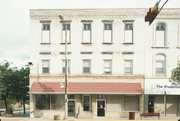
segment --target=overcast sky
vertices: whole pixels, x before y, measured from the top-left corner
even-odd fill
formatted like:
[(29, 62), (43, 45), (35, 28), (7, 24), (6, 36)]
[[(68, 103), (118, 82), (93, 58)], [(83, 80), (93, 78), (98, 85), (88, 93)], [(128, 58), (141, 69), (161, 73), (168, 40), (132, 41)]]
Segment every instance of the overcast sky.
[[(154, 4), (159, 0), (0, 0), (0, 61), (9, 60), (7, 61), (13, 62), (15, 66), (20, 67), (27, 64), (29, 60), (30, 62), (29, 56), (30, 52), (29, 49), (30, 37), (29, 32), (30, 34), (29, 25), (29, 9), (60, 9), (67, 8), (65, 9), (72, 8), (148, 8), (154, 6)], [(180, 8), (180, 0), (169, 0), (167, 4), (166, 3), (165, 8)], [(163, 3), (167, 0), (161, 0), (161, 3)]]

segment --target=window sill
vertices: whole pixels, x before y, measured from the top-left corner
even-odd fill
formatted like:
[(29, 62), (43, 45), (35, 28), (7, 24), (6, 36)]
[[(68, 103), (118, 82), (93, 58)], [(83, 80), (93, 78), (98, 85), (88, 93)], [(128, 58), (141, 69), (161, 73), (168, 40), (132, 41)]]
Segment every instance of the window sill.
[(101, 44), (105, 44), (110, 45), (114, 43), (112, 43), (104, 42)]
[(133, 45), (135, 43), (122, 43), (125, 45)]
[(81, 44), (87, 45), (91, 45), (93, 43), (89, 42), (82, 42)]
[(42, 45), (50, 45), (52, 43), (39, 43)]
[(152, 47), (150, 48), (157, 49), (168, 49), (170, 47), (165, 46), (167, 47)]
[[(59, 44), (65, 45), (67, 43), (61, 43)], [(72, 44), (68, 42), (67, 44)]]

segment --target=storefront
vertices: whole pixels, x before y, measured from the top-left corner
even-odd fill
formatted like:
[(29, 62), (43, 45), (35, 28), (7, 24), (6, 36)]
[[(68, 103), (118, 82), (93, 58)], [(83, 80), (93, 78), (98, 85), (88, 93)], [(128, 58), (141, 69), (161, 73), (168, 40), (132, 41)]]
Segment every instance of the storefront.
[(145, 110), (146, 112), (159, 113), (162, 115), (160, 116), (180, 116), (180, 86), (176, 85), (172, 85), (172, 83), (168, 80), (170, 79), (145, 79)]
[[(128, 118), (128, 115), (130, 111), (136, 112), (138, 114), (137, 115), (142, 111), (143, 107), (142, 108), (143, 102), (141, 83), (101, 83), (103, 82), (97, 83), (93, 82), (89, 83), (85, 82), (70, 82), (72, 83), (68, 83), (68, 90), (69, 88), (68, 95), (68, 117), (71, 118), (71, 117), (76, 118), (86, 118), (90, 119), (97, 118)], [(40, 83), (34, 83), (31, 90), (32, 94), (34, 107), (33, 108), (33, 112), (35, 117), (40, 117), (53, 118), (53, 115), (60, 115), (61, 119), (63, 118), (64, 114), (64, 88), (59, 87), (60, 83), (61, 82), (42, 82)]]

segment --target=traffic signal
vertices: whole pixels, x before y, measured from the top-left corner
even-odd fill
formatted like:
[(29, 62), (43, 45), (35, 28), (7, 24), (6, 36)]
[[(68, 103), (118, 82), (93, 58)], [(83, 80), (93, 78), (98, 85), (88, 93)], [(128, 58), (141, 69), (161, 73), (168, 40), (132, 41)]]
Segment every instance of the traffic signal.
[(149, 22), (149, 25), (152, 23), (158, 14), (159, 13), (158, 8), (158, 3), (155, 3), (157, 4), (153, 7), (149, 8), (149, 12), (148, 10), (146, 17), (145, 15), (145, 22)]

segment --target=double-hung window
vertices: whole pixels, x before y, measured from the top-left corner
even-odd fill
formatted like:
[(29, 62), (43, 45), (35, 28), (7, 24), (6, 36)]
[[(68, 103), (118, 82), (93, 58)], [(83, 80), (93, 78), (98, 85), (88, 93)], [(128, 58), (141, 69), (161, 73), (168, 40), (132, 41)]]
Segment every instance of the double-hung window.
[(50, 72), (50, 68), (49, 70), (50, 66), (50, 61), (48, 60), (42, 60), (42, 73), (44, 73), (45, 74)]
[(124, 73), (127, 74), (133, 74), (133, 60), (127, 59), (125, 59), (124, 62)]
[[(71, 70), (70, 66), (71, 68), (71, 63), (70, 59), (67, 59), (67, 73), (70, 74), (70, 68)], [(65, 73), (66, 69), (65, 71), (65, 59), (63, 59), (62, 62), (62, 73)]]
[(50, 21), (40, 21), (42, 25), (41, 34), (41, 43), (50, 43)]
[(112, 30), (113, 28), (112, 23), (106, 23), (105, 21), (104, 26), (104, 34), (103, 32), (104, 37), (102, 38), (104, 38), (103, 43), (112, 43), (112, 32), (113, 34)]
[(158, 25), (157, 23), (156, 30), (156, 47), (163, 47), (167, 45), (166, 40), (166, 27), (164, 23), (159, 23)]
[(124, 35), (125, 33), (124, 37), (125, 35), (124, 39), (124, 43), (133, 43), (133, 23), (129, 22), (126, 23), (125, 21), (124, 26), (125, 24), (124, 33), (125, 31)]
[(166, 72), (166, 59), (164, 55), (160, 54), (158, 54), (157, 56), (156, 54), (155, 66), (156, 66), (155, 70), (156, 76), (165, 76)]
[(91, 72), (91, 60), (89, 59), (84, 59), (83, 62), (83, 73), (86, 74), (90, 74)]
[(70, 23), (63, 23), (62, 28), (62, 43), (66, 43), (67, 40), (67, 43), (71, 43), (71, 28)]
[(112, 60), (111, 59), (108, 59), (104, 60), (104, 74), (112, 74)]
[(83, 42), (81, 43), (91, 43), (91, 23), (83, 23), (83, 36), (82, 34), (83, 38)]

